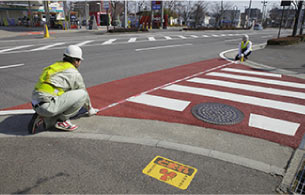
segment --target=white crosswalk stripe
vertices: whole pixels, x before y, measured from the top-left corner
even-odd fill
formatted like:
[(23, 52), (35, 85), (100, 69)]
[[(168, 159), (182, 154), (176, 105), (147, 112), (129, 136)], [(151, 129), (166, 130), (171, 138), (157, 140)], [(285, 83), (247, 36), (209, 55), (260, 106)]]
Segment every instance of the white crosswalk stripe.
[(207, 35), (202, 35), (202, 37), (210, 37)]
[(305, 93), (292, 91), (285, 90), (272, 88), (266, 87), (257, 86), (253, 85), (245, 84), (238, 83), (225, 81), (219, 80), (210, 79), (200, 78), (195, 78), (187, 80), (189, 82), (199, 83), (203, 84), (214, 85), (218, 86), (244, 90), (249, 91), (257, 92), (275, 95), (290, 97), (294, 98), (305, 99)]
[(136, 42), (137, 38), (131, 38), (127, 41), (130, 42)]
[(194, 38), (198, 38), (198, 36), (196, 35), (189, 35)]
[(173, 39), (169, 36), (164, 36), (165, 39), (169, 40)]
[(75, 45), (80, 47), (85, 45), (94, 41), (95, 40), (87, 40), (89, 41), (84, 41), (77, 44), (75, 44)]
[(35, 51), (44, 50), (57, 46), (65, 44), (65, 42), (58, 42), (60, 43), (56, 43), (49, 45), (48, 45), (41, 47), (30, 50), (31, 51)]
[(258, 78), (259, 77), (246, 76), (236, 75), (224, 73), (214, 72), (212, 72), (205, 75), (212, 76), (221, 77), (235, 79), (249, 81), (257, 82), (266, 84), (279, 85), (289, 87), (297, 88), (301, 88), (305, 89), (305, 84), (293, 82), (283, 81), (270, 79)]
[(187, 39), (185, 36), (179, 35), (177, 36), (182, 39)]
[(271, 73), (265, 72), (253, 71), (245, 70), (234, 68), (224, 68), (222, 69), (221, 70), (221, 71), (225, 71), (230, 72), (240, 73), (254, 75), (265, 76), (276, 77), (281, 78), (282, 76), (281, 74)]
[(265, 130), (287, 135), (292, 136), (294, 136), (296, 132), (300, 125), (299, 123), (289, 122), (291, 121), (282, 120), (255, 114), (251, 113), (250, 115), (249, 122), (249, 126)]
[(236, 102), (244, 103), (252, 105), (260, 106), (291, 112), (305, 115), (305, 106), (297, 104), (284, 102), (273, 100), (244, 95), (237, 94), (208, 89), (193, 87), (186, 86), (174, 84), (163, 88), (165, 90), (192, 94), (197, 95), (210, 97), (228, 100)]
[(142, 94), (142, 95), (130, 98), (126, 101), (137, 103), (163, 108), (176, 111), (182, 111), (191, 103), (188, 101), (178, 100), (176, 99), (168, 98), (157, 96), (145, 94)]
[(20, 46), (6, 49), (0, 50), (0, 53), (6, 52), (14, 50), (16, 50), (29, 47), (30, 47), (34, 45), (22, 45), (24, 46)]
[(151, 41), (156, 41), (155, 37), (148, 37), (148, 40)]
[(111, 44), (118, 39), (110, 39), (102, 43), (102, 45), (107, 45)]

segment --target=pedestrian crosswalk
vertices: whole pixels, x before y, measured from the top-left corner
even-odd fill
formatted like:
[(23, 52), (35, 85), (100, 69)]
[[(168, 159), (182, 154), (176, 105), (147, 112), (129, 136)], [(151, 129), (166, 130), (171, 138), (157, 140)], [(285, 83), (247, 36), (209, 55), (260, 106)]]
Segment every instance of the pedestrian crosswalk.
[(248, 127), (290, 136), (294, 136), (303, 121), (305, 117), (305, 106), (304, 102), (305, 96), (305, 81), (295, 81), (280, 74), (260, 71), (254, 71), (247, 68), (231, 67), (229, 68), (224, 68), (204, 74), (199, 74), (190, 78), (183, 79), (158, 88), (147, 93), (143, 93), (137, 96), (126, 99), (130, 102), (146, 106), (148, 110), (151, 106), (177, 112), (186, 112), (187, 108), (199, 102), (203, 102), (212, 98), (215, 101), (226, 101), (232, 104), (242, 104), (242, 110), (246, 116)]
[(76, 41), (70, 42), (46, 43), (45, 45), (23, 45), (15, 47), (7, 47), (0, 49), (0, 54), (12, 53), (25, 52), (31, 51), (32, 52), (37, 51), (41, 51), (53, 49), (62, 49), (63, 46), (66, 46), (72, 44), (82, 47), (93, 45), (109, 45), (123, 43), (133, 43), (147, 41), (167, 41), (180, 39), (185, 40), (189, 39), (210, 38), (219, 38), (229, 36), (241, 36), (244, 34), (213, 34), (193, 35), (189, 34), (191, 35), (173, 35), (165, 36), (159, 35), (155, 36), (141, 37), (121, 38), (117, 38), (105, 40), (83, 40), (79, 42)]

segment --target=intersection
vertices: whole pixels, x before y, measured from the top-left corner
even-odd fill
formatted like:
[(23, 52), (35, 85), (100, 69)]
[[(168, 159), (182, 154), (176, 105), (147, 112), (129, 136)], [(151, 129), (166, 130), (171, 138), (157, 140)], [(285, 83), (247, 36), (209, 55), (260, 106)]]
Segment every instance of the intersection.
[[(269, 30), (264, 32), (220, 32), (198, 33), (164, 32), (141, 35), (130, 35), (92, 36), (90, 40), (85, 36), (59, 36), (52, 40), (33, 41), (34, 37), (26, 39), (18, 38), (23, 48), (12, 41), (1, 40), (6, 45), (0, 48), (3, 59), (1, 64), (3, 75), (1, 79), (2, 92), (1, 111), (9, 110), (32, 109), (29, 101), (31, 90), (42, 68), (60, 58), (66, 45), (71, 43), (80, 45), (84, 49), (85, 59), (80, 69), (84, 78), (94, 107), (101, 109), (96, 117), (75, 119), (75, 123), (81, 127), (77, 132), (71, 133), (59, 132), (53, 129), (28, 136), (25, 127), (31, 115), (27, 114), (5, 116), (1, 116), (0, 130), (2, 142), (6, 147), (1, 154), (9, 161), (3, 161), (1, 166), (7, 166), (15, 156), (4, 151), (19, 149), (16, 156), (25, 165), (19, 169), (15, 163), (11, 164), (12, 168), (3, 173), (9, 178), (6, 182), (13, 183), (14, 177), (8, 177), (13, 174), (20, 179), (19, 188), (14, 190), (14, 185), (7, 184), (5, 192), (16, 193), (61, 193), (65, 192), (76, 193), (211, 193), (275, 193), (275, 186), (279, 186), (280, 178), (266, 173), (283, 176), (294, 149), (300, 145), (304, 131), (304, 79), (296, 78), (274, 71), (231, 62), (218, 57), (219, 53), (236, 47), (243, 33), (251, 34), (254, 44), (264, 43), (264, 38), (276, 35), (275, 31)], [(198, 172), (186, 191), (181, 191), (173, 187), (143, 175), (142, 171), (152, 159), (159, 155), (177, 162), (196, 168)], [(240, 123), (229, 125), (217, 125), (198, 120), (191, 112), (192, 108), (201, 103), (219, 103), (235, 107), (243, 113), (244, 117)], [(89, 185), (71, 188), (61, 185), (60, 190), (53, 187), (70, 178), (73, 184), (89, 179)], [(28, 172), (22, 176), (25, 166), (41, 168), (26, 170), (35, 172), (31, 180), (27, 180)], [(58, 162), (62, 162), (63, 167), (54, 169)], [(45, 161), (51, 163), (44, 168)], [(56, 160), (48, 157), (49, 152)], [(114, 188), (113, 183), (121, 183)]]

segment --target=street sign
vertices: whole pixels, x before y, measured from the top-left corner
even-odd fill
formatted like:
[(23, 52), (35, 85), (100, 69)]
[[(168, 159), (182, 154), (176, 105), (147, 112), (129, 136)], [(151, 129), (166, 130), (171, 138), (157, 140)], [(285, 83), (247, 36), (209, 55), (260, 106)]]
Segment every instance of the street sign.
[(290, 6), (291, 5), (291, 1), (289, 0), (290, 1), (285, 0), (282, 0), (281, 2), (281, 6)]
[(197, 169), (190, 166), (184, 165), (180, 163), (170, 160), (160, 156), (157, 156), (144, 168), (143, 173), (161, 181), (174, 186), (183, 190), (187, 189), (194, 177), (197, 171)]
[(152, 1), (152, 10), (160, 10), (161, 8), (161, 6), (162, 2), (160, 1)]

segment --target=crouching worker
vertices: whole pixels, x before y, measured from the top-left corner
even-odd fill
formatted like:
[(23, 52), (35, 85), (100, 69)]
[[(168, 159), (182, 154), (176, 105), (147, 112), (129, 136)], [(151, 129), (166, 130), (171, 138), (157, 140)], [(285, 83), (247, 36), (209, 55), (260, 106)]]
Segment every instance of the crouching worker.
[(242, 41), (239, 45), (239, 50), (238, 54), (235, 58), (235, 60), (246, 59), (248, 59), (248, 56), (251, 54), (252, 50), (252, 43), (249, 39), (248, 35), (244, 35), (242, 39)]
[(55, 63), (45, 68), (39, 78), (32, 93), (32, 106), (36, 113), (33, 116), (28, 126), (29, 133), (34, 134), (37, 129), (41, 127), (47, 129), (55, 125), (57, 129), (72, 131), (78, 128), (78, 126), (71, 123), (69, 119), (77, 114), (82, 107), (88, 110), (88, 115), (90, 116), (95, 115), (97, 110), (92, 107), (89, 96), (88, 94), (82, 77), (78, 70), (77, 70), (81, 63), (82, 57), (82, 51), (80, 47), (73, 45), (69, 45), (65, 51), (63, 60)]

